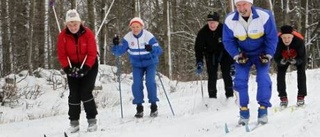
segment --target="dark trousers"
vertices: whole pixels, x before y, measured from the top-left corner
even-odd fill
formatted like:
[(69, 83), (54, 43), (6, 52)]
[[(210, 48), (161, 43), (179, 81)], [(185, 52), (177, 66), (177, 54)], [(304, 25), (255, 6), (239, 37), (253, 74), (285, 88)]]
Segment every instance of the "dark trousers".
[(89, 72), (85, 76), (80, 78), (68, 77), (68, 82), (70, 93), (68, 99), (69, 106), (69, 110), (68, 114), (70, 120), (79, 120), (80, 116), (81, 108), (81, 102), (83, 103), (84, 109), (86, 113), (86, 118), (89, 119), (95, 118), (98, 113), (92, 92), (94, 88), (97, 74), (98, 72), (98, 63), (96, 60), (96, 62)]
[(225, 93), (226, 97), (230, 97), (233, 96), (233, 89), (232, 78), (230, 74), (231, 65), (233, 64), (233, 60), (229, 55), (228, 53), (224, 52), (225, 53), (217, 54), (206, 54), (205, 56), (207, 69), (208, 77), (208, 91), (209, 97), (214, 98), (216, 98), (217, 90), (216, 86), (217, 82), (217, 77), (218, 67), (220, 64), (220, 69), (222, 73), (222, 77), (224, 81)]
[[(279, 95), (279, 97), (282, 97), (287, 96), (286, 89), (286, 80), (285, 82), (286, 76), (286, 72), (289, 65), (288, 64), (286, 65), (278, 65), (277, 68), (278, 73), (277, 74), (277, 88)], [(301, 64), (296, 66), (297, 70), (297, 78), (298, 88), (298, 92), (297, 96), (306, 96), (307, 94), (306, 81), (305, 64)]]

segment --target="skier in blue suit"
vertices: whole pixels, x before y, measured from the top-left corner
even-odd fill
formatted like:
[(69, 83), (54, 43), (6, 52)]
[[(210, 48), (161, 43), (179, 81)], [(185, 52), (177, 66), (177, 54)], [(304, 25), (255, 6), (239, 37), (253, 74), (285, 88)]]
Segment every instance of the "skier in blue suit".
[(157, 94), (157, 88), (155, 79), (157, 68), (159, 61), (158, 57), (162, 54), (162, 50), (153, 34), (142, 28), (144, 27), (144, 23), (142, 19), (137, 16), (130, 21), (129, 26), (131, 31), (126, 34), (123, 38), (120, 45), (118, 36), (114, 37), (113, 40), (114, 45), (112, 51), (114, 55), (119, 56), (127, 52), (129, 53), (129, 57), (132, 67), (133, 80), (132, 91), (134, 98), (132, 103), (137, 105), (136, 109), (137, 111), (135, 117), (139, 118), (143, 117), (143, 105), (144, 101), (143, 86), (143, 79), (144, 73), (146, 76), (146, 84), (148, 96), (149, 101), (151, 110), (150, 116), (155, 118), (158, 114), (158, 110), (156, 102), (159, 101)]
[(255, 65), (257, 75), (256, 76), (256, 81), (258, 85), (256, 98), (260, 106), (258, 109), (258, 122), (264, 124), (268, 122), (267, 115), (267, 108), (271, 106), (270, 100), (271, 96), (272, 84), (269, 74), (270, 62), (275, 52), (278, 40), (277, 35), (277, 29), (272, 12), (270, 11), (252, 6), (254, 0), (234, 0), (237, 11), (231, 13), (226, 17), (223, 29), (223, 42), (226, 50), (233, 58), (236, 62), (235, 67), (236, 72), (234, 82), (234, 88), (239, 97), (240, 113), (240, 117), (239, 124), (248, 124), (250, 114), (248, 107), (249, 102), (248, 85), (249, 76), (251, 67)]

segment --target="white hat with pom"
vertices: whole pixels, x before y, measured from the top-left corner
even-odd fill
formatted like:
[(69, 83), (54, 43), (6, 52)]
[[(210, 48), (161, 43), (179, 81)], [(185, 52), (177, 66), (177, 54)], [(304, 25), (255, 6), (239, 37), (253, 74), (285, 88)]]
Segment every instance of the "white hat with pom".
[(81, 22), (81, 21), (80, 17), (78, 13), (75, 9), (71, 9), (67, 11), (66, 16), (66, 21), (65, 19), (66, 22), (77, 21)]

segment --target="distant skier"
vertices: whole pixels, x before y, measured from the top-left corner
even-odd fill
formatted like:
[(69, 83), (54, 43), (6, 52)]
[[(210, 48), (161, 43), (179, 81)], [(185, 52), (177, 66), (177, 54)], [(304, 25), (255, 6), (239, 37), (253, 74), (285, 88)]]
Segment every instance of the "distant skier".
[(223, 29), (223, 41), (225, 48), (235, 61), (235, 68), (234, 89), (239, 96), (240, 114), (239, 124), (247, 124), (249, 120), (250, 114), (248, 106), (249, 102), (248, 85), (250, 70), (254, 64), (256, 71), (257, 93), (256, 98), (260, 106), (258, 109), (258, 123), (264, 124), (268, 122), (268, 107), (271, 107), (270, 99), (271, 97), (272, 83), (269, 74), (270, 62), (275, 52), (278, 40), (277, 35), (277, 30), (274, 17), (271, 11), (259, 8), (253, 6), (253, 0), (234, 0), (236, 11), (231, 13), (226, 17)]
[(58, 59), (64, 71), (67, 75), (69, 89), (70, 93), (68, 99), (69, 109), (68, 113), (70, 121), (70, 132), (75, 132), (79, 131), (79, 123), (81, 108), (81, 101), (86, 112), (86, 116), (88, 123), (88, 131), (97, 131), (97, 119), (96, 121), (97, 110), (96, 106), (92, 92), (94, 88), (97, 74), (98, 72), (97, 49), (95, 37), (92, 31), (88, 28), (83, 26), (79, 15), (75, 9), (72, 9), (67, 11), (65, 20), (66, 28), (62, 30), (58, 37), (57, 45), (57, 49)]
[(297, 96), (297, 105), (300, 106), (305, 104), (304, 99), (307, 94), (306, 79), (306, 75), (305, 71), (307, 62), (307, 58), (306, 53), (304, 41), (302, 36), (295, 31), (294, 31), (292, 26), (287, 25), (283, 25), (281, 29), (279, 36), (279, 40), (276, 52), (274, 58), (277, 65), (277, 88), (279, 95), (281, 103), (280, 104), (281, 107), (287, 107), (288, 103), (288, 99), (286, 91), (286, 83), (285, 81), (286, 77), (286, 72), (289, 66), (291, 65), (296, 66), (297, 72), (298, 93)]
[(222, 41), (222, 31), (223, 25), (220, 21), (220, 15), (216, 12), (212, 12), (207, 15), (207, 24), (202, 27), (199, 31), (196, 38), (195, 47), (195, 52), (197, 67), (197, 73), (200, 74), (202, 73), (204, 64), (203, 58), (205, 58), (207, 70), (208, 78), (208, 87), (207, 85), (208, 90), (209, 98), (217, 98), (217, 80), (218, 76), (217, 74), (219, 66), (221, 67), (222, 77), (224, 82), (225, 94), (225, 98), (233, 97), (233, 86), (231, 74), (231, 66), (234, 62), (232, 58), (229, 54), (224, 48)]
[(120, 43), (118, 35), (113, 38), (113, 42), (114, 46), (113, 45), (112, 51), (114, 55), (119, 56), (127, 52), (129, 53), (129, 57), (132, 67), (133, 82), (132, 87), (132, 91), (134, 99), (133, 100), (133, 104), (137, 104), (136, 108), (137, 112), (135, 115), (136, 118), (140, 118), (143, 117), (143, 110), (144, 112), (143, 105), (144, 101), (143, 84), (143, 78), (145, 74), (145, 79), (148, 95), (148, 102), (151, 103), (151, 109), (150, 116), (155, 118), (158, 114), (158, 107), (156, 103), (159, 100), (157, 96), (157, 88), (155, 78), (157, 70), (157, 66), (159, 62), (159, 57), (162, 53), (162, 49), (159, 45), (158, 42), (152, 33), (144, 29), (144, 23), (142, 19), (138, 17), (134, 17), (129, 24), (131, 31), (125, 35)]

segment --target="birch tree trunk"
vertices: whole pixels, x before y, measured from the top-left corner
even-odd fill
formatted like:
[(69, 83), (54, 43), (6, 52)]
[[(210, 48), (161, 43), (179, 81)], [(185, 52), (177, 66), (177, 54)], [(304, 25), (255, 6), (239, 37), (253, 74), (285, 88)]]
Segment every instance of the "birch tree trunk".
[(9, 16), (7, 10), (8, 12), (8, 5), (7, 7), (8, 1), (9, 0), (1, 0), (1, 8), (2, 12), (0, 13), (1, 15), (1, 32), (3, 33), (0, 33), (1, 34), (2, 52), (1, 74), (1, 78), (2, 77), (7, 74), (11, 71), (11, 65), (10, 52), (10, 48), (9, 31), (10, 23), (8, 23), (10, 18), (6, 18)]
[(87, 0), (88, 19), (86, 22), (88, 22), (87, 24), (92, 31), (95, 31), (95, 14), (94, 9), (95, 11), (94, 1), (96, 0)]
[(28, 55), (28, 64), (29, 68), (28, 70), (30, 75), (32, 76), (33, 72), (32, 74), (33, 70), (32, 59), (32, 55), (33, 47), (32, 49), (33, 37), (33, 25), (34, 19), (35, 3), (37, 1), (31, 1), (30, 14), (29, 18), (30, 22), (29, 27), (30, 25), (29, 30), (29, 45), (30, 43), (29, 47), (28, 52), (29, 50)]

